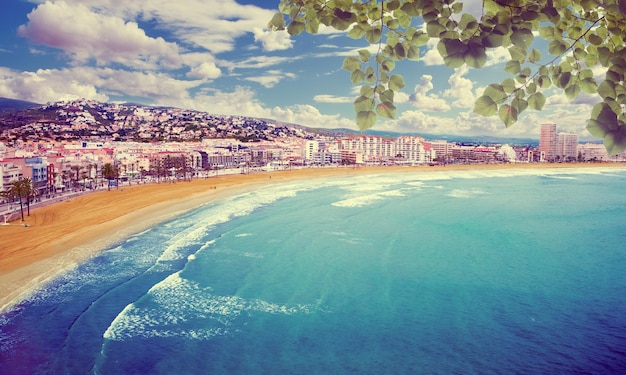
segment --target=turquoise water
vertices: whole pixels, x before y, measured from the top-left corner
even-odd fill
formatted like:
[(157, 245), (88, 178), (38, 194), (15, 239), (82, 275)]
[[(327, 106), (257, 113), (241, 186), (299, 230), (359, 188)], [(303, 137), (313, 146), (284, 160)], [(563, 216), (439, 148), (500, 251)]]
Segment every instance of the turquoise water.
[(397, 174), (329, 179), (276, 185), (203, 207), (130, 238), (69, 271), (11, 311), (0, 315), (0, 374), (138, 374), (383, 374), (626, 374), (626, 170), (598, 169), (592, 170), (500, 171)]

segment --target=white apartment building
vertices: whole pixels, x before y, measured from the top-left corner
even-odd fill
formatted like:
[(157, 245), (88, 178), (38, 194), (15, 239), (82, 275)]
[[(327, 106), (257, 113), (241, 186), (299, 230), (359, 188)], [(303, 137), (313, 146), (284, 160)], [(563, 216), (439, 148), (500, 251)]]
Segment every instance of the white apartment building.
[(360, 136), (356, 137), (352, 137), (341, 139), (341, 150), (357, 151), (361, 151), (363, 156), (364, 161), (375, 161), (383, 159), (394, 158), (396, 153), (394, 141), (378, 136)]
[(576, 160), (578, 156), (578, 152), (577, 148), (578, 144), (578, 134), (559, 133), (557, 138), (557, 142), (556, 157), (563, 161), (572, 160)]
[(320, 145), (319, 141), (315, 140), (310, 140), (305, 143), (304, 155), (304, 159), (307, 160), (311, 160), (313, 159), (315, 154), (319, 152), (320, 146)]
[(424, 144), (424, 138), (417, 136), (402, 136), (397, 139), (395, 143), (396, 149), (395, 154), (400, 156), (410, 162), (419, 163), (430, 162), (431, 156), (427, 155), (427, 151)]
[(452, 156), (452, 149), (455, 144), (443, 140), (430, 141), (431, 146), (431, 150), (434, 152), (433, 159), (438, 158), (444, 159), (448, 155)]
[(0, 187), (0, 191), (6, 191), (9, 189), (12, 182), (17, 181), (24, 176), (21, 168), (9, 162), (4, 162), (0, 161), (0, 180), (1, 178)]

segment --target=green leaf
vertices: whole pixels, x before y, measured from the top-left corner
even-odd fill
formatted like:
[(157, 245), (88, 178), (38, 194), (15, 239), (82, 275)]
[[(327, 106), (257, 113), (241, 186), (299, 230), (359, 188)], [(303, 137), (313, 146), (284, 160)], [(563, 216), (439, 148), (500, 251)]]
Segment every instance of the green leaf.
[(546, 102), (546, 98), (545, 97), (541, 92), (537, 92), (529, 97), (528, 99), (528, 103), (529, 107), (535, 110), (542, 110)]
[(522, 112), (526, 109), (528, 108), (528, 102), (524, 99), (519, 97), (515, 97), (511, 102), (511, 106), (516, 112), (518, 114)]
[(361, 69), (361, 64), (358, 58), (353, 56), (350, 56), (345, 58), (342, 65), (342, 69), (352, 72)]
[(389, 83), (389, 88), (394, 91), (398, 91), (402, 89), (405, 85), (405, 83), (402, 75), (397, 74), (390, 76)]
[(502, 46), (504, 41), (504, 35), (494, 32), (492, 32), (482, 38), (482, 43), (485, 47), (490, 48), (494, 48)]
[(407, 53), (407, 59), (411, 60), (412, 61), (418, 61), (420, 57), (420, 51), (418, 47), (414, 45), (411, 45), (408, 50)]
[(508, 127), (509, 127), (517, 121), (518, 113), (516, 109), (510, 105), (506, 104), (502, 106), (501, 106), (498, 112), (499, 117), (508, 129)]
[(531, 30), (524, 28), (518, 29), (514, 31), (510, 37), (513, 44), (523, 50), (526, 51), (532, 43), (534, 38)]
[(351, 80), (352, 84), (357, 84), (362, 83), (365, 79), (366, 76), (364, 72), (360, 70), (356, 70), (351, 73)]
[(590, 43), (594, 45), (600, 45), (603, 43), (603, 39), (599, 36), (591, 33), (587, 35), (587, 39), (589, 42)]
[(385, 91), (379, 94), (379, 100), (382, 102), (388, 102), (393, 103), (394, 99), (394, 91), (392, 90), (385, 90)]
[(585, 93), (589, 94), (593, 94), (597, 92), (598, 90), (598, 86), (596, 81), (592, 78), (586, 78), (580, 82), (581, 88)]
[(356, 123), (360, 130), (365, 130), (370, 128), (373, 127), (377, 120), (377, 116), (375, 112), (371, 111), (361, 111), (356, 113)]
[(602, 136), (610, 131), (615, 129), (619, 126), (616, 114), (607, 103), (601, 102), (594, 105), (590, 118), (590, 123), (593, 122), (594, 126), (602, 130), (603, 132)]
[(626, 147), (626, 131), (618, 131), (614, 132), (607, 133), (604, 137), (604, 145), (607, 151), (610, 155), (614, 155), (619, 153), (623, 151)]
[(305, 29), (307, 33), (312, 34), (317, 34), (319, 30), (320, 21), (316, 18), (311, 20), (310, 20), (306, 23), (306, 27)]
[(573, 75), (569, 72), (563, 72), (556, 80), (555, 85), (560, 88), (566, 88), (569, 84)]
[(564, 54), (567, 49), (567, 47), (562, 41), (556, 40), (554, 40), (549, 43), (548, 47), (548, 51), (550, 54), (558, 56)]
[(487, 60), (486, 49), (481, 45), (477, 43), (468, 43), (467, 50), (464, 55), (464, 62), (470, 67), (478, 69), (483, 67)]
[(587, 124), (586, 128), (587, 130), (593, 137), (602, 139), (606, 133), (606, 132), (601, 123), (595, 120), (591, 119), (590, 119)]
[(360, 95), (363, 96), (370, 98), (374, 96), (374, 89), (372, 86), (366, 85), (362, 85), (360, 91)]
[(528, 61), (531, 63), (535, 63), (541, 60), (541, 52), (535, 48), (533, 48), (528, 56)]
[(579, 94), (581, 90), (581, 89), (580, 85), (576, 84), (572, 84), (565, 89), (565, 94), (568, 99), (571, 100), (575, 99)]
[(294, 20), (288, 25), (287, 30), (290, 35), (297, 35), (301, 33), (305, 30), (305, 24), (302, 22), (296, 21)]
[(349, 37), (353, 39), (360, 39), (364, 37), (368, 28), (367, 28), (360, 24), (355, 24), (350, 30), (347, 35)]
[(362, 49), (358, 51), (358, 52), (360, 59), (363, 62), (367, 62), (369, 59), (371, 55), (370, 51), (365, 49)]
[(609, 65), (609, 61), (612, 54), (611, 54), (610, 50), (606, 47), (600, 47), (597, 49), (598, 55), (598, 60), (602, 65), (602, 66), (606, 67)]
[[(372, 83), (376, 82), (377, 78), (376, 73), (373, 67), (369, 66), (365, 70), (363, 78), (366, 82), (371, 83)], [(358, 83), (360, 82), (355, 82)]]
[(502, 82), (502, 86), (505, 92), (505, 93), (510, 94), (514, 91), (515, 91), (516, 87), (515, 81), (511, 78), (507, 78)]
[(418, 47), (426, 45), (430, 38), (427, 34), (420, 31), (417, 31), (413, 36), (411, 40), (411, 44)]
[(439, 37), (441, 33), (442, 33), (446, 31), (446, 27), (441, 24), (436, 20), (434, 20), (427, 23), (427, 33), (429, 37)]
[(468, 26), (470, 26), (476, 24), (477, 27), (477, 22), (474, 16), (468, 13), (464, 13), (462, 16), (458, 26), (459, 29), (464, 30), (468, 28)]
[(392, 60), (385, 60), (380, 64), (383, 71), (388, 72), (392, 71), (395, 67), (396, 63)]
[(376, 109), (376, 113), (380, 116), (385, 118), (394, 119), (396, 114), (396, 108), (393, 103), (389, 102), (382, 102), (377, 105)]
[(473, 112), (486, 117), (494, 115), (498, 111), (498, 107), (496, 103), (489, 96), (483, 95), (476, 100), (475, 105), (473, 109)]
[(546, 40), (550, 40), (554, 39), (557, 32), (555, 32), (555, 28), (552, 26), (544, 26), (539, 28), (539, 33), (540, 37)]
[(490, 84), (484, 89), (483, 95), (488, 97), (494, 102), (498, 104), (505, 102), (508, 96), (504, 89), (503, 85), (494, 84)]
[(397, 43), (394, 47), (394, 57), (399, 60), (406, 58), (406, 51), (402, 43)]
[(438, 50), (443, 58), (446, 65), (451, 68), (457, 68), (461, 66), (465, 63), (465, 54), (468, 48), (464, 43), (459, 40), (455, 39), (443, 39), (439, 41), (437, 46)]
[(513, 61), (508, 61), (505, 66), (505, 71), (509, 73), (514, 75), (519, 73), (521, 70), (521, 65), (519, 61), (515, 61), (511, 60)]
[(548, 88), (551, 86), (552, 82), (549, 76), (545, 75), (542, 75), (537, 78), (537, 84), (542, 88)]
[(268, 29), (275, 30), (283, 30), (285, 26), (284, 15), (280, 12), (276, 12), (268, 24)]
[(366, 39), (370, 44), (374, 44), (379, 42), (380, 41), (382, 37), (382, 33), (381, 29), (376, 27), (373, 27), (367, 31), (365, 35)]
[(522, 63), (524, 62), (526, 58), (525, 51), (519, 47), (517, 46), (510, 46), (508, 50), (510, 54), (512, 60), (517, 62)]
[(338, 30), (345, 30), (349, 28), (357, 19), (355, 14), (347, 11), (344, 11), (338, 8), (334, 9), (334, 16), (331, 21), (331, 26)]
[(375, 102), (373, 98), (368, 96), (359, 96), (354, 102), (354, 106), (355, 112), (364, 112), (373, 110), (375, 105)]

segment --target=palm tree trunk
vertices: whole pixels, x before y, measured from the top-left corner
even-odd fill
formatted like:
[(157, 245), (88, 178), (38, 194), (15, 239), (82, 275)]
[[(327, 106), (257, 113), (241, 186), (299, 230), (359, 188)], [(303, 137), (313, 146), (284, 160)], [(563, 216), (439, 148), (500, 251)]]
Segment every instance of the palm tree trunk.
[(20, 207), (21, 217), (21, 221), (24, 221), (24, 215), (23, 202), (21, 196), (19, 198)]

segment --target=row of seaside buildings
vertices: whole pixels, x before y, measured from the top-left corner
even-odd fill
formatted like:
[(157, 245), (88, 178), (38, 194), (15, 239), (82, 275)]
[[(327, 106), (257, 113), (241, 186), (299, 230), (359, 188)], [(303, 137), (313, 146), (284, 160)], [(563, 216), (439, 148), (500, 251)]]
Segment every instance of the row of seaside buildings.
[(94, 189), (109, 183), (102, 176), (103, 165), (109, 163), (117, 169), (120, 181), (134, 181), (201, 177), (219, 173), (219, 170), (239, 168), (243, 174), (256, 169), (270, 170), (314, 166), (327, 166), (343, 164), (368, 165), (414, 165), (427, 164), (538, 162), (547, 161), (626, 161), (625, 153), (609, 157), (601, 144), (579, 144), (576, 136), (556, 132), (556, 124), (547, 124), (542, 126), (539, 148), (529, 147), (512, 147), (508, 145), (486, 146), (466, 145), (444, 141), (428, 141), (418, 136), (403, 136), (395, 138), (365, 135), (335, 138), (330, 136), (312, 140), (297, 138), (285, 138), (278, 141), (267, 141), (246, 143), (231, 139), (212, 139), (199, 142), (157, 143), (123, 142), (22, 142), (11, 148), (0, 142), (0, 192), (6, 191), (13, 182), (22, 178), (30, 178), (36, 191), (43, 195), (79, 189)]

